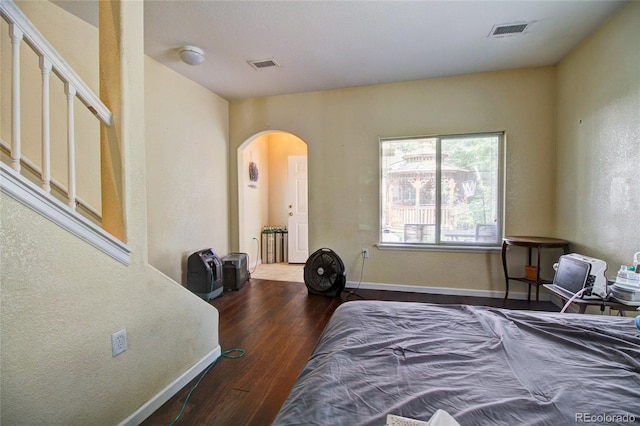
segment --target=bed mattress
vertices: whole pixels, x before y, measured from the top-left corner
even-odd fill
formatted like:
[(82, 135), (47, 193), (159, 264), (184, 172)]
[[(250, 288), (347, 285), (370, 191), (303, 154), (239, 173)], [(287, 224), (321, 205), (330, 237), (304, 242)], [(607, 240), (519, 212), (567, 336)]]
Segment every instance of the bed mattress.
[(275, 420), (274, 425), (384, 425), (387, 413), (427, 421), (438, 408), (447, 411), (462, 425), (556, 425), (594, 422), (613, 424), (640, 424), (640, 339), (633, 318), (511, 310), (461, 305), (438, 305), (403, 302), (353, 301), (338, 307), (322, 334), (316, 347)]

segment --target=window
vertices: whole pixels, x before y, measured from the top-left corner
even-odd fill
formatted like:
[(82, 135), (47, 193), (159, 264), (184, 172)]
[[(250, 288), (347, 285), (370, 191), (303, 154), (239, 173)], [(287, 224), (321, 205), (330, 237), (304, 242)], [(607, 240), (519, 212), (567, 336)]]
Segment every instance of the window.
[(380, 245), (415, 247), (498, 247), (502, 239), (502, 219), (503, 133), (474, 134), (380, 139), (381, 182), (380, 187)]

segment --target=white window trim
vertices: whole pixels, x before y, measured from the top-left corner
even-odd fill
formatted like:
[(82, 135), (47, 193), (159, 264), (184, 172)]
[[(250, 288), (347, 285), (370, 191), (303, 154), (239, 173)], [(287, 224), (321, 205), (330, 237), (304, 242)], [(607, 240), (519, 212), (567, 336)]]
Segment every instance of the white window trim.
[[(507, 132), (503, 130), (497, 131), (477, 132), (457, 134), (443, 134), (396, 137), (379, 137), (378, 143), (379, 149), (379, 187), (378, 242), (376, 248), (383, 250), (450, 252), (468, 252), (477, 253), (498, 252), (502, 250), (501, 243), (504, 233), (504, 216), (506, 208), (505, 192), (506, 172), (505, 164)], [(380, 188), (382, 188), (382, 142), (387, 141), (432, 138), (441, 138), (469, 137), (476, 135), (499, 135), (498, 180), (497, 196), (499, 200), (497, 215), (498, 219), (497, 228), (500, 236), (495, 243), (462, 245), (454, 243), (443, 242), (430, 244), (419, 243), (387, 242), (382, 242), (382, 228), (381, 223), (383, 212), (382, 194)], [(440, 183), (440, 147), (438, 147), (437, 157), (438, 165), (436, 179)]]

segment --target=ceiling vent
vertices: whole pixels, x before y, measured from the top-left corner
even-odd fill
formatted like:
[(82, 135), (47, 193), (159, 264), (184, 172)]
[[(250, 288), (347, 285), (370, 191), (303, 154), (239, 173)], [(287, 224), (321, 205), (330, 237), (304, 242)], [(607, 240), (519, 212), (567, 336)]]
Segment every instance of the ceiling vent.
[(259, 70), (267, 68), (276, 67), (280, 67), (280, 63), (279, 65), (274, 59), (265, 59), (267, 60), (248, 61), (248, 62), (254, 69)]
[(520, 34), (524, 34), (530, 23), (526, 23), (505, 24), (495, 25), (490, 32), (489, 37), (502, 37)]

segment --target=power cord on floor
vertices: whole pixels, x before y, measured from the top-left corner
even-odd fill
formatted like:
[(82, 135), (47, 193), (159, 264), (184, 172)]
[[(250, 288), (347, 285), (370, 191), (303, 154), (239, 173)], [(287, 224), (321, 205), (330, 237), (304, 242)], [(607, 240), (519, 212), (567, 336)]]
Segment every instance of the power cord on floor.
[(226, 351), (222, 352), (221, 356), (208, 366), (197, 381), (192, 387), (187, 395), (183, 404), (180, 411), (176, 417), (170, 424), (170, 426), (174, 425), (178, 422), (182, 415), (190, 398), (191, 395), (195, 390), (206, 375), (212, 368), (217, 362), (221, 357), (232, 359), (236, 359), (244, 357), (246, 353), (243, 349), (231, 349)]
[(365, 259), (363, 256), (362, 261), (360, 276), (358, 284), (355, 290), (350, 291), (345, 299), (345, 301), (349, 301), (351, 296), (357, 297), (361, 299), (364, 299), (364, 297), (356, 293), (359, 289), (362, 282), (364, 269)]
[(258, 264), (259, 255), (260, 249), (260, 244), (259, 240), (255, 237), (251, 238), (256, 241), (257, 246), (256, 253), (256, 259), (254, 267), (252, 271), (250, 271), (250, 274), (253, 274), (257, 268)]

